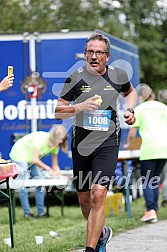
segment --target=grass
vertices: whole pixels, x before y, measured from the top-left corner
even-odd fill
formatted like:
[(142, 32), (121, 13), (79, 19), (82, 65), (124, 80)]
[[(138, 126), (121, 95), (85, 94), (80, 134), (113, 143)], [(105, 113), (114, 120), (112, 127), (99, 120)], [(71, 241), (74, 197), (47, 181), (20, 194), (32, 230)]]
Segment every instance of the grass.
[[(62, 252), (73, 251), (79, 248), (83, 248), (85, 241), (85, 225), (86, 223), (82, 216), (79, 206), (65, 206), (64, 211), (65, 214), (63, 218), (61, 215), (60, 206), (52, 206), (50, 209), (50, 213), (51, 217), (47, 218), (39, 219), (34, 218), (26, 219), (23, 217), (22, 210), (18, 205), (16, 208), (16, 224), (14, 225), (15, 247), (12, 251), (18, 252), (37, 252), (35, 251), (44, 252)], [(115, 235), (126, 230), (135, 228), (144, 225), (139, 220), (141, 216), (145, 210), (144, 203), (144, 199), (140, 198), (132, 203), (131, 207), (132, 213), (132, 217), (127, 219), (127, 213), (125, 212), (118, 216), (106, 217), (106, 225), (111, 226)], [(9, 230), (8, 217), (8, 208), (4, 206), (5, 207), (1, 207), (0, 222), (0, 251), (5, 252), (11, 251), (11, 249), (7, 245), (3, 244), (3, 239), (10, 236)], [(167, 213), (166, 208), (160, 208), (158, 214), (159, 220), (167, 219)], [(36, 245), (34, 236), (39, 235), (44, 236), (44, 243), (41, 245)], [(57, 238), (49, 236), (49, 231), (55, 230), (58, 234)], [(34, 206), (32, 209), (34, 213), (36, 210)], [(161, 197), (160, 200), (161, 203)]]

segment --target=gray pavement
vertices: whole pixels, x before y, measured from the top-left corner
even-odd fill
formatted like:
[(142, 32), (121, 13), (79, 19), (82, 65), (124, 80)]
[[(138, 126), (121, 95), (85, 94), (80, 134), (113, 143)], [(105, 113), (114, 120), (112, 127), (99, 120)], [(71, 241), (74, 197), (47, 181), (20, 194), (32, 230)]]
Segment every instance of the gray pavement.
[[(163, 220), (165, 221), (159, 221), (158, 223), (150, 224), (144, 224), (140, 227), (136, 229), (130, 230), (120, 234), (112, 237), (108, 245), (107, 246), (107, 252), (167, 252), (167, 220)], [(76, 252), (83, 252), (83, 249), (75, 251)]]

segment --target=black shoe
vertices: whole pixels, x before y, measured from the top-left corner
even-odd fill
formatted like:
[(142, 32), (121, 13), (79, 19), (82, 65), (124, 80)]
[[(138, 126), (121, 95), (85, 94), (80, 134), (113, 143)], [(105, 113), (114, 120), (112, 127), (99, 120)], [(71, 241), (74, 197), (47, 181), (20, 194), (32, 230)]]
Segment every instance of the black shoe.
[(42, 213), (44, 214), (39, 214), (35, 217), (40, 218), (48, 217), (50, 216), (46, 213)]
[(23, 217), (28, 218), (33, 218), (35, 216), (31, 213), (28, 213), (23, 215), (25, 216)]
[(161, 204), (162, 207), (167, 207), (167, 200), (163, 200)]

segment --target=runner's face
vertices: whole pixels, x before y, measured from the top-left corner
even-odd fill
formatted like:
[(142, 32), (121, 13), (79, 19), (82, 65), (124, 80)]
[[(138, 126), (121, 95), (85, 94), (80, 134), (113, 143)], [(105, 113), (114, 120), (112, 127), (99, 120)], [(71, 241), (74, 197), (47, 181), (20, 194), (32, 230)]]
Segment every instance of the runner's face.
[(87, 49), (85, 53), (84, 52), (84, 57), (86, 61), (89, 65), (92, 68), (97, 71), (101, 75), (105, 73), (106, 69), (106, 65), (109, 59), (109, 55), (110, 56), (108, 53), (104, 53), (100, 55), (98, 55), (95, 53), (91, 54), (87, 52), (91, 52), (89, 51), (98, 52), (106, 52), (106, 43), (103, 41), (96, 40), (92, 40), (87, 43)]

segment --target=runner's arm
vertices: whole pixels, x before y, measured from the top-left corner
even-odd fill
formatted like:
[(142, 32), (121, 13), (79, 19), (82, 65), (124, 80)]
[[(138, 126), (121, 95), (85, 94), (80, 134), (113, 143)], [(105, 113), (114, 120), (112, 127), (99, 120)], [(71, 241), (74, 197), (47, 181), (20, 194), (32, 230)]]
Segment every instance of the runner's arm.
[[(124, 98), (125, 96), (126, 108), (129, 108), (134, 109), (136, 105), (137, 101), (137, 94), (133, 86), (131, 85), (129, 90), (128, 91), (123, 93)], [(129, 125), (133, 125), (135, 122), (136, 121), (135, 114), (127, 110), (125, 110), (124, 116), (125, 120), (125, 124), (126, 123)]]
[(90, 98), (89, 98), (83, 102), (74, 105), (70, 105), (70, 102), (62, 98), (59, 98), (58, 101), (55, 111), (55, 118), (58, 120), (65, 119), (71, 117), (72, 117), (82, 111), (88, 111), (92, 110), (93, 111), (97, 109), (98, 109), (99, 105), (97, 104), (96, 100), (100, 98), (100, 96), (94, 96)]

